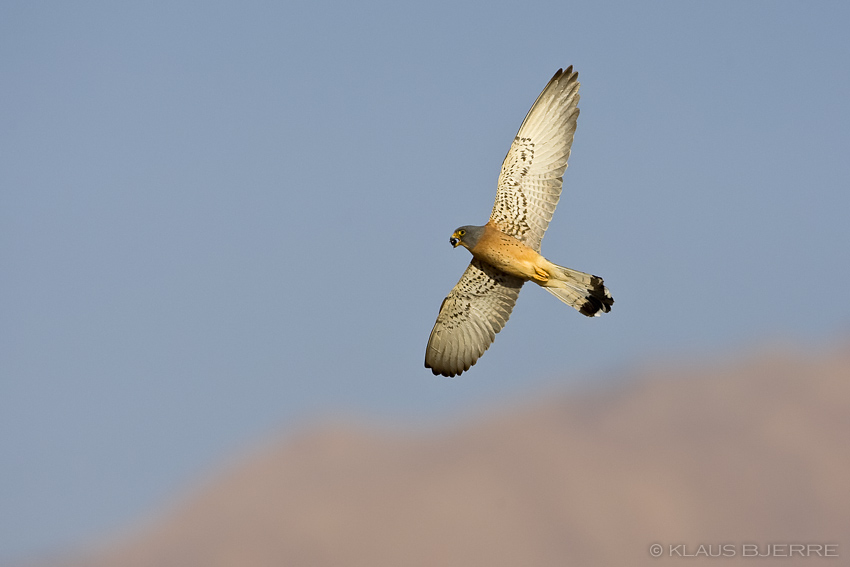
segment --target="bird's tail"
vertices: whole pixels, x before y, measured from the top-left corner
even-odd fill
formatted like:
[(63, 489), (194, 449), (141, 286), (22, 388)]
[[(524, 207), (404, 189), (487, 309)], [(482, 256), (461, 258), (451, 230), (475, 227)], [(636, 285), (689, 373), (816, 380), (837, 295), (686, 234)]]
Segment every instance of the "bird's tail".
[(597, 316), (610, 311), (614, 301), (602, 278), (597, 276), (581, 272), (553, 264), (558, 271), (543, 287), (563, 302), (573, 307), (585, 316)]

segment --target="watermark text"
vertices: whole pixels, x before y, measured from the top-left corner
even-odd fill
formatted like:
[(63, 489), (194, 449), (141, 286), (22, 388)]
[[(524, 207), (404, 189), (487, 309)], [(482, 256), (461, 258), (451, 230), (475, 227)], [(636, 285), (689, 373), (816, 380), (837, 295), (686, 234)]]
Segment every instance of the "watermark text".
[(766, 558), (797, 557), (839, 557), (838, 544), (832, 543), (809, 543), (738, 543), (688, 544), (684, 543), (666, 544), (654, 543), (649, 546), (649, 554), (653, 557), (674, 557), (678, 558), (695, 557), (712, 557), (716, 558), (741, 557)]

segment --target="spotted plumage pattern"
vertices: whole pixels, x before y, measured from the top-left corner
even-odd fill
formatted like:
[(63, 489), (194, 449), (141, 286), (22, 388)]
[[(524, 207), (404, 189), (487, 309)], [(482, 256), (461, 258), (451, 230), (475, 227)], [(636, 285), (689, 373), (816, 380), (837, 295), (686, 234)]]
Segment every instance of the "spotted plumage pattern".
[(539, 251), (541, 242), (560, 198), (562, 187), (562, 177), (567, 166), (576, 127), (578, 114), (579, 90), (578, 74), (570, 67), (556, 73), (544, 89), (527, 115), (504, 160), (497, 185), (497, 195), (490, 219), (501, 231), (522, 241), (534, 250)]
[(519, 278), (509, 275), (477, 259), (473, 259), (457, 284), (442, 303), (437, 321), (430, 336), (425, 363), (427, 367), (440, 370), (444, 374), (452, 376), (469, 369), (488, 348), (507, 321), (514, 306), (524, 281)]

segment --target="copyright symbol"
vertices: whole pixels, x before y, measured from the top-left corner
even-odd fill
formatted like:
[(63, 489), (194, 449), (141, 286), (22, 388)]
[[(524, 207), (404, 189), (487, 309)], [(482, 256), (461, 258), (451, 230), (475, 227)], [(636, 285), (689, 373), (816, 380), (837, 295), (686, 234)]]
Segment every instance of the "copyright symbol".
[(656, 543), (649, 546), (649, 552), (651, 556), (656, 558), (659, 557), (663, 554), (663, 545)]

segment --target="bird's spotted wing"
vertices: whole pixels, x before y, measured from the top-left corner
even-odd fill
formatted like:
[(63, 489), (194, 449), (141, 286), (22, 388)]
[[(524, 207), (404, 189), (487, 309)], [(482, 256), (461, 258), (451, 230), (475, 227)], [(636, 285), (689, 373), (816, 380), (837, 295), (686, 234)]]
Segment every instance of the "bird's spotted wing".
[(556, 73), (539, 96), (524, 120), (503, 163), (499, 178), (495, 203), (490, 219), (501, 231), (518, 239), (537, 251), (560, 198), (563, 174), (566, 168), (575, 131), (578, 114), (579, 89), (578, 74), (569, 67)]
[(439, 315), (430, 336), (426, 351), (425, 364), (436, 375), (455, 376), (470, 368), (487, 349), (508, 320), (524, 281), (507, 274), (474, 258), (459, 281), (442, 303)]

